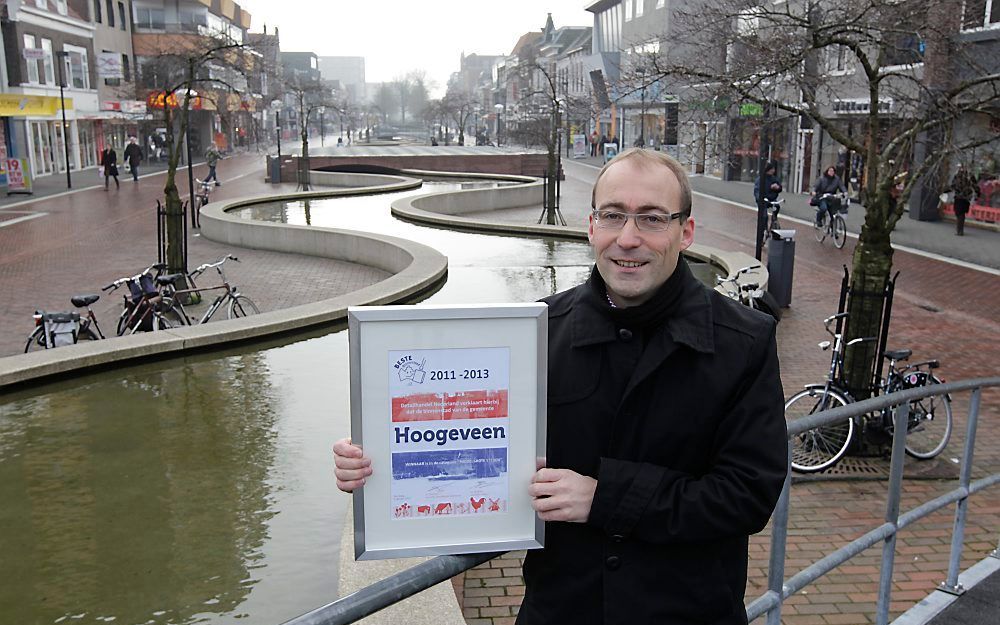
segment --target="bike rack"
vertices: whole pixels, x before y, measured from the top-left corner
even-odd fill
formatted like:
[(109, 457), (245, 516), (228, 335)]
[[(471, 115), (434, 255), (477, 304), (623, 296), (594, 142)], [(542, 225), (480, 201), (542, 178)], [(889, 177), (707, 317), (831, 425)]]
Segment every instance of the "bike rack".
[[(971, 473), (982, 388), (1000, 387), (1000, 376), (961, 381), (911, 389), (865, 400), (802, 418), (787, 424), (789, 438), (812, 429), (892, 406), (901, 406), (894, 413), (895, 423), (885, 517), (886, 522), (785, 579), (791, 477), (789, 472), (771, 521), (772, 527), (767, 591), (752, 600), (746, 609), (749, 623), (766, 614), (767, 625), (779, 625), (784, 601), (827, 573), (873, 546), (883, 543), (876, 620), (876, 625), (887, 625), (895, 556), (896, 536), (899, 530), (953, 503), (956, 507), (948, 572), (938, 590), (960, 594), (963, 590), (958, 582), (960, 560), (963, 544), (968, 497), (1000, 483), (1000, 472), (972, 482)], [(956, 488), (901, 514), (900, 506), (909, 402), (929, 396), (971, 390), (971, 399), (960, 476)], [(288, 621), (283, 625), (341, 625), (353, 622), (500, 555), (496, 553), (438, 556), (437, 557), (368, 586), (352, 594)]]

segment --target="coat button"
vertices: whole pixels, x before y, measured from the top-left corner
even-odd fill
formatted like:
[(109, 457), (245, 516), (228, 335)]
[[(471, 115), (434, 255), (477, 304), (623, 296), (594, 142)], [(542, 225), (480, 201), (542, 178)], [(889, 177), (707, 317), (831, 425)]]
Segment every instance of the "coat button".
[(616, 534), (611, 536), (612, 541), (616, 543), (622, 543), (624, 539), (623, 535), (617, 534)]
[(616, 556), (609, 556), (606, 560), (606, 567), (610, 570), (614, 571), (620, 568), (621, 562), (620, 557)]
[(628, 342), (632, 339), (633, 333), (629, 330), (624, 328), (619, 330), (619, 335), (622, 341)]

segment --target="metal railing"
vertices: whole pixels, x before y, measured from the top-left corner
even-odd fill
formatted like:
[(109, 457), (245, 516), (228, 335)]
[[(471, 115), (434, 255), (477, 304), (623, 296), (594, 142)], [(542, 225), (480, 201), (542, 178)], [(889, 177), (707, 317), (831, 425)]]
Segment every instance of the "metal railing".
[[(1000, 483), (1000, 472), (971, 482), (973, 456), (982, 388), (1000, 387), (1000, 377), (974, 379), (911, 389), (850, 404), (804, 417), (788, 424), (789, 438), (815, 428), (840, 422), (898, 405), (893, 414), (894, 426), (885, 522), (786, 579), (784, 570), (789, 517), (791, 474), (787, 475), (781, 495), (773, 515), (767, 591), (752, 600), (746, 609), (749, 622), (766, 615), (767, 625), (780, 625), (783, 601), (870, 547), (883, 542), (876, 620), (876, 625), (887, 625), (897, 533), (918, 520), (951, 504), (957, 502), (947, 577), (938, 588), (957, 595), (963, 591), (958, 580), (968, 501), (971, 495)], [(972, 391), (958, 487), (902, 514), (900, 508), (909, 402), (926, 397)], [(351, 623), (496, 557), (499, 552), (437, 557), (375, 583), (347, 596), (289, 621), (284, 625), (338, 625)]]

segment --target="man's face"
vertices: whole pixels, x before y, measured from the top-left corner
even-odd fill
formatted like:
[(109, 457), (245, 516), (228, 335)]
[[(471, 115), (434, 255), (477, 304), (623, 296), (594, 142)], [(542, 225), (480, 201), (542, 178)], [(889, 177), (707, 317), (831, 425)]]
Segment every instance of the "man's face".
[[(616, 306), (623, 307), (635, 306), (646, 302), (672, 274), (677, 265), (679, 254), (692, 244), (695, 226), (693, 218), (671, 221), (666, 231), (639, 231), (633, 219), (629, 219), (621, 230), (597, 228), (591, 214), (588, 235), (595, 254), (597, 268), (606, 284), (609, 296)], [(596, 210), (608, 210), (630, 214), (653, 213), (672, 214), (681, 211), (681, 193), (680, 186), (672, 171), (663, 166), (626, 160), (610, 166), (600, 180), (595, 193)]]

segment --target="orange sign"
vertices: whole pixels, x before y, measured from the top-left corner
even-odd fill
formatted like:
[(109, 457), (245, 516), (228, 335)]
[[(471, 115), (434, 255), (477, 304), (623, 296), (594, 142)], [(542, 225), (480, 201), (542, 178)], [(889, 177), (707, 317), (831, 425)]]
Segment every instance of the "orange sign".
[[(164, 109), (164, 101), (171, 108), (177, 109), (183, 101), (183, 93), (179, 98), (177, 93), (166, 94), (162, 91), (152, 92), (147, 96), (146, 104), (148, 108), (159, 109)], [(201, 96), (192, 95), (190, 99), (190, 110), (202, 110), (202, 105)]]

